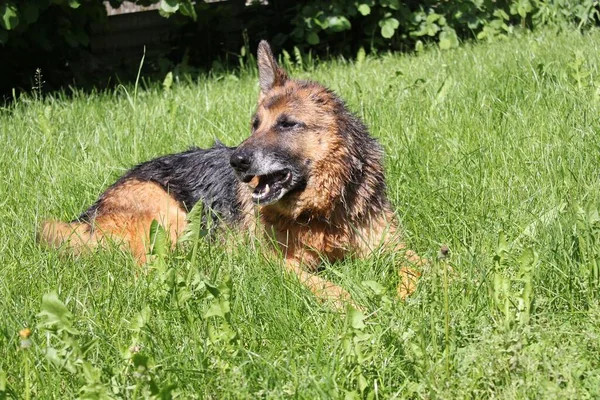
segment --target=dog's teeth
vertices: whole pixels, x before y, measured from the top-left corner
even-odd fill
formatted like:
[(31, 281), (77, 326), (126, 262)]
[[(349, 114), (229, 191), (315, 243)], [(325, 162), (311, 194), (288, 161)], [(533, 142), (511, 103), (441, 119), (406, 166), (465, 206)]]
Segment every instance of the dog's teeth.
[(269, 184), (265, 184), (265, 187), (263, 191), (262, 192), (263, 197), (265, 195), (267, 195), (270, 191), (270, 189)]

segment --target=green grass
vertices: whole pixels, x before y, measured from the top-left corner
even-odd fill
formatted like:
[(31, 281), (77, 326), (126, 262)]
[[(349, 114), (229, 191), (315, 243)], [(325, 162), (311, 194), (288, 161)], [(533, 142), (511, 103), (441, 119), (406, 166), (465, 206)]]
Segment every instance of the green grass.
[[(44, 218), (72, 219), (94, 201), (102, 190), (133, 164), (166, 153), (184, 150), (190, 145), (211, 146), (215, 137), (232, 146), (247, 136), (258, 90), (256, 77), (248, 73), (175, 84), (169, 92), (157, 86), (106, 93), (52, 97), (42, 101), (23, 98), (0, 112), (0, 318), (0, 397), (69, 398), (103, 392), (115, 397), (142, 398), (160, 390), (188, 398), (337, 398), (348, 396), (375, 398), (489, 398), (597, 398), (600, 388), (600, 215), (600, 30), (586, 34), (541, 32), (493, 44), (465, 45), (453, 51), (368, 58), (359, 65), (339, 61), (291, 72), (296, 77), (316, 79), (335, 89), (362, 118), (384, 146), (389, 195), (404, 225), (408, 246), (434, 259), (441, 244), (450, 246), (450, 274), (439, 261), (422, 279), (417, 292), (406, 303), (395, 300), (396, 269), (388, 255), (326, 266), (324, 274), (348, 288), (366, 309), (364, 321), (358, 312), (345, 316), (331, 312), (259, 251), (238, 246), (232, 250), (206, 240), (194, 241), (146, 273), (139, 271), (131, 257), (118, 251), (97, 252), (87, 257), (69, 258), (36, 245), (35, 229)], [(23, 346), (17, 332), (26, 327), (32, 328), (31, 347)], [(184, 258), (194, 247), (196, 259)]]

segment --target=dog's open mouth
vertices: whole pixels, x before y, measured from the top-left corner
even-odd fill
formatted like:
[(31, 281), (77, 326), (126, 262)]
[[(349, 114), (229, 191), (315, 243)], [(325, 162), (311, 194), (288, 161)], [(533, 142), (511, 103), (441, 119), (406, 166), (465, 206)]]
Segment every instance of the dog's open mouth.
[(256, 176), (250, 181), (250, 186), (254, 188), (252, 195), (252, 198), (255, 203), (262, 205), (266, 205), (274, 203), (281, 199), (291, 188), (292, 184), (292, 173), (288, 168), (268, 174)]

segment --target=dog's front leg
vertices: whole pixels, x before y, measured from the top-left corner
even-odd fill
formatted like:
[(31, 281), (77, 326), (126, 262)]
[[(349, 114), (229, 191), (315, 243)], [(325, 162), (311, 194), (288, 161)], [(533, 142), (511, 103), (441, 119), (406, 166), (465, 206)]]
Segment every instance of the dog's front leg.
[(344, 311), (347, 305), (351, 305), (355, 308), (358, 308), (353, 301), (350, 294), (344, 289), (338, 285), (315, 274), (307, 271), (304, 267), (306, 265), (306, 260), (294, 258), (286, 258), (285, 262), (286, 270), (291, 273), (295, 274), (301, 283), (307, 287), (318, 299), (331, 305), (335, 309), (339, 311)]

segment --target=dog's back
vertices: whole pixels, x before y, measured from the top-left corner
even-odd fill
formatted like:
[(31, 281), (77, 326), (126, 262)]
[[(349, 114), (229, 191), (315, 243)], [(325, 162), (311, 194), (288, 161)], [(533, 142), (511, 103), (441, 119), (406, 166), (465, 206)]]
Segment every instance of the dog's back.
[(78, 254), (102, 244), (108, 240), (117, 240), (128, 246), (140, 261), (144, 261), (151, 222), (155, 220), (165, 227), (170, 234), (173, 244), (186, 225), (186, 215), (198, 201), (203, 201), (205, 214), (202, 218), (212, 218), (214, 222), (238, 223), (242, 217), (238, 191), (239, 184), (229, 164), (231, 153), (235, 150), (218, 143), (212, 149), (195, 148), (185, 152), (161, 157), (135, 166), (104, 192), (92, 206), (71, 222), (47, 221), (43, 223), (39, 233), (40, 241), (51, 247), (57, 248), (66, 244), (73, 253)]

